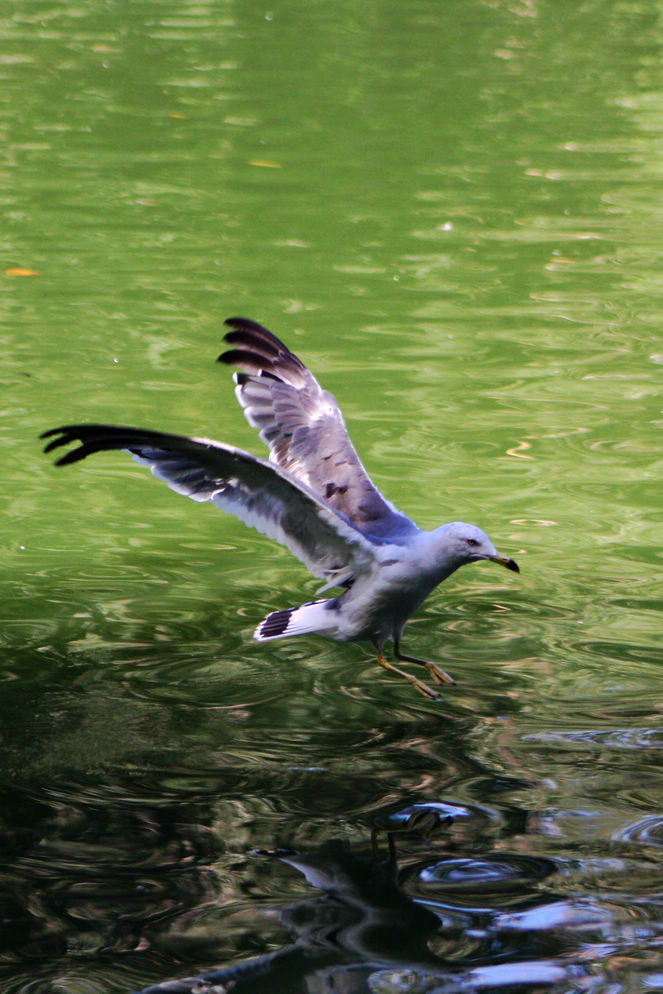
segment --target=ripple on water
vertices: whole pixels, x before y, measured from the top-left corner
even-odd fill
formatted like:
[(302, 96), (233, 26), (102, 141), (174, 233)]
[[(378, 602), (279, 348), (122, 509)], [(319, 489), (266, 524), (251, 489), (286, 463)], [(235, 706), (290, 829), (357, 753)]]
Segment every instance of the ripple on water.
[(589, 729), (569, 731), (546, 730), (524, 736), (524, 741), (537, 742), (573, 748), (584, 747), (590, 748), (595, 747), (621, 749), (640, 749), (644, 748), (657, 750), (663, 747), (663, 730), (647, 728), (626, 728), (609, 730)]
[(613, 837), (615, 841), (642, 843), (659, 847), (663, 845), (663, 814), (656, 814), (647, 816), (623, 826), (614, 833)]
[(501, 853), (479, 858), (465, 858), (445, 860), (422, 870), (418, 879), (428, 887), (445, 890), (481, 892), (501, 891), (511, 889), (522, 891), (523, 887), (534, 886), (538, 881), (542, 880), (558, 871), (558, 865), (554, 860), (517, 854)]
[(407, 805), (389, 812), (383, 812), (375, 815), (373, 822), (377, 829), (389, 832), (420, 830), (422, 825), (435, 823), (440, 826), (463, 824), (470, 825), (476, 830), (489, 824), (498, 824), (502, 819), (498, 811), (487, 806), (474, 804), (470, 805), (452, 801), (433, 801)]

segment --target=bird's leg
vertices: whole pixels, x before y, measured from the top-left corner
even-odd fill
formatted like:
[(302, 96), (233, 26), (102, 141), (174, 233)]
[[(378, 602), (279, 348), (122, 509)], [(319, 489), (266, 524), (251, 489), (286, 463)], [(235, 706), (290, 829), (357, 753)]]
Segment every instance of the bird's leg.
[(439, 697), (438, 693), (431, 687), (422, 681), (391, 664), (381, 652), (377, 652), (377, 661), (382, 667), (404, 678), (421, 693), (428, 698), (435, 699)]
[(394, 654), (397, 660), (418, 664), (424, 666), (428, 671), (435, 682), (439, 684), (448, 684), (455, 685), (456, 681), (447, 673), (435, 664), (431, 662), (407, 655), (400, 652), (400, 644), (398, 639), (394, 639)]

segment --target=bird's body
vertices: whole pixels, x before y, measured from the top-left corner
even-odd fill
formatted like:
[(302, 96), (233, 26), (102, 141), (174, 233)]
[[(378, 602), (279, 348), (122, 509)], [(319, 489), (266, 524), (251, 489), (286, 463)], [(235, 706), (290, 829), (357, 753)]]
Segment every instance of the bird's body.
[[(461, 523), (454, 523), (434, 532), (417, 531), (408, 536), (408, 542), (376, 544), (374, 548), (374, 564), (356, 577), (350, 587), (333, 599), (315, 602), (304, 607), (319, 609), (310, 612), (311, 622), (317, 617), (316, 627), (308, 629), (338, 641), (370, 641), (380, 651), (388, 640), (399, 640), (409, 618), (421, 605), (434, 588), (456, 569), (462, 562), (445, 560), (442, 566), (432, 550), (445, 555), (451, 548), (457, 531), (467, 532), (468, 526)], [(302, 609), (293, 609), (291, 624), (300, 623), (296, 612)], [(271, 616), (257, 628), (257, 637), (262, 637), (262, 630)], [(289, 624), (279, 636), (294, 634)], [(480, 534), (478, 529), (473, 528), (472, 533)]]
[(219, 442), (121, 426), (88, 424), (60, 427), (43, 433), (50, 439), (46, 452), (76, 440), (82, 443), (57, 461), (59, 465), (75, 462), (99, 450), (126, 449), (175, 491), (198, 501), (208, 501), (287, 546), (324, 584), (322, 591), (340, 588), (338, 596), (270, 613), (253, 634), (260, 642), (313, 632), (339, 642), (368, 641), (375, 647), (381, 665), (404, 676), (424, 694), (436, 696), (428, 685), (388, 663), (382, 652), (387, 641), (394, 640), (396, 658), (424, 665), (436, 682), (454, 682), (434, 664), (400, 654), (399, 641), (408, 619), (436, 586), (463, 564), (487, 558), (517, 572), (516, 562), (500, 555), (481, 528), (456, 521), (429, 532), (423, 531), (385, 499), (370, 480), (351, 443), (340, 410), (332, 395), (322, 390), (310, 371), (270, 332), (247, 319), (231, 319), (225, 323), (233, 329), (225, 338), (233, 347), (218, 359), (243, 371), (235, 374), (236, 394), (250, 424), (257, 428), (271, 452), (268, 461)]

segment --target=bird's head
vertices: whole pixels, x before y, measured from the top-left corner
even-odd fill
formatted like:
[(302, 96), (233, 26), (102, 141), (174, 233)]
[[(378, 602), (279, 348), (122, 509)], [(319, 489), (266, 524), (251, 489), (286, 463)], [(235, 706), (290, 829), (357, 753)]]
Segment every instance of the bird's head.
[(438, 540), (438, 550), (440, 557), (450, 562), (454, 571), (461, 566), (475, 561), (486, 560), (492, 561), (514, 572), (520, 572), (518, 565), (514, 560), (499, 553), (485, 532), (473, 524), (462, 522), (451, 522), (440, 527), (434, 533)]

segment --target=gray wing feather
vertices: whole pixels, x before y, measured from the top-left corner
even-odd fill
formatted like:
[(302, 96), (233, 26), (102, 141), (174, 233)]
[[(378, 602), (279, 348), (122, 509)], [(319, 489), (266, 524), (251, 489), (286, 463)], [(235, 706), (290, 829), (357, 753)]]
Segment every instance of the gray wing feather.
[(281, 468), (233, 447), (214, 441), (120, 426), (87, 424), (55, 428), (41, 435), (51, 440), (44, 451), (77, 441), (81, 444), (60, 458), (56, 464), (64, 465), (78, 461), (97, 451), (123, 449), (132, 453), (137, 461), (148, 466), (153, 474), (176, 492), (200, 502), (209, 501), (222, 510), (235, 515), (246, 524), (285, 545), (315, 576), (327, 578), (329, 586), (345, 584), (359, 573), (369, 570), (375, 562), (374, 544), (348, 521), (318, 498), (307, 486)]
[(225, 322), (232, 330), (224, 338), (233, 348), (219, 356), (219, 361), (241, 368), (244, 372), (235, 374), (236, 395), (250, 425), (258, 429), (262, 439), (270, 449), (270, 459), (306, 485), (322, 500), (367, 534), (395, 542), (403, 541), (417, 530), (416, 526), (380, 494), (365, 470), (350, 440), (340, 408), (332, 394), (322, 389), (313, 375), (293, 353), (267, 329), (247, 319), (233, 318)]

